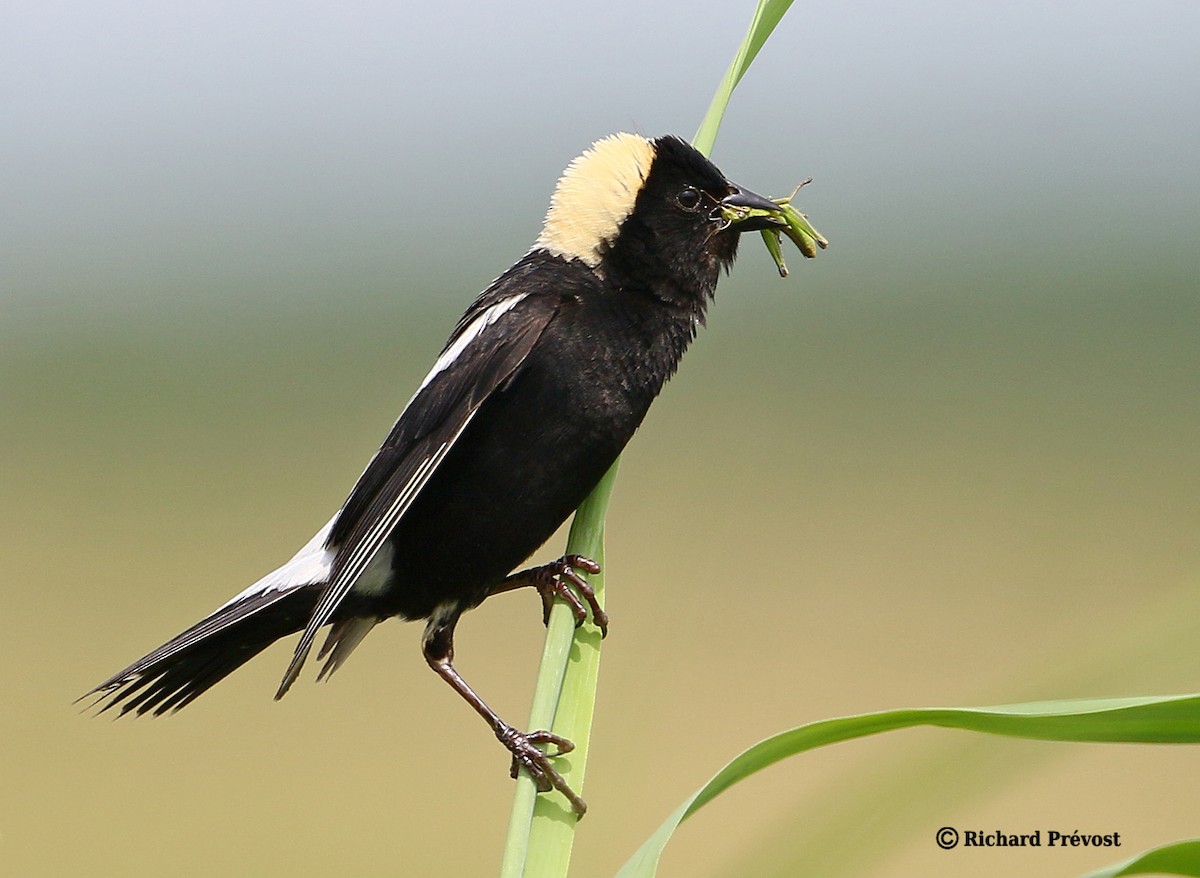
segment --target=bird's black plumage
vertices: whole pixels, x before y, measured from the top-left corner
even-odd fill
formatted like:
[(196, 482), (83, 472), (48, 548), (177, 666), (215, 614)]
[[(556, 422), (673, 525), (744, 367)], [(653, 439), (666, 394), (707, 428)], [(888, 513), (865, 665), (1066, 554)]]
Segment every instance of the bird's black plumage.
[(701, 325), (720, 273), (735, 257), (739, 228), (726, 207), (772, 205), (732, 185), (709, 161), (680, 139), (619, 135), (599, 142), (569, 167), (558, 187), (542, 233), (532, 249), (479, 296), (457, 324), (441, 355), (332, 521), (295, 558), (189, 629), (96, 687), (105, 709), (160, 714), (183, 706), (279, 638), (300, 631), (301, 639), (278, 695), (294, 681), (320, 629), (330, 624), (325, 673), (340, 664), (375, 622), (391, 616), (427, 620), (425, 658), (484, 715), (515, 756), (549, 786), (555, 775), (533, 741), (500, 721), (459, 678), (451, 665), (453, 628), (459, 615), (494, 592), (525, 580), (506, 578), (562, 524), (619, 456)]

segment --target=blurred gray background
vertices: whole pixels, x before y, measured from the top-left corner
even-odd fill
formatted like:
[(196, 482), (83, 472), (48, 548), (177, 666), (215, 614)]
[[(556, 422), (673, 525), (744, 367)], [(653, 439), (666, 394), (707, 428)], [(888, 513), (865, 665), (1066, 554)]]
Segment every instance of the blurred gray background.
[[(558, 172), (593, 139), (616, 130), (692, 135), (749, 21), (753, 5), (662, 2), (456, 4), (292, 3), (7, 3), (0, 11), (0, 620), (0, 875), (493, 875), (498, 865), (511, 789), (505, 756), (481, 724), (422, 664), (418, 625), (383, 625), (330, 685), (300, 685), (280, 704), (270, 700), (291, 645), (281, 643), (172, 720), (115, 722), (83, 716), (71, 700), (286, 559), (337, 507), (471, 298), (533, 241)], [(781, 281), (757, 240), (748, 238), (700, 339), (625, 457), (608, 529), (611, 612), (575, 875), (608, 876), (686, 795), (744, 746), (792, 724), (885, 707), (1197, 691), (1200, 374), (1200, 6), (1192, 2), (856, 3), (793, 7), (736, 94), (713, 155), (731, 179), (776, 196), (811, 174), (800, 204), (833, 245)], [(910, 730), (802, 756), (731, 791), (681, 830), (663, 862), (667, 875), (1070, 875), (1198, 831), (1200, 751), (1188, 748), (1049, 744)], [(504, 715), (523, 723), (542, 636), (536, 597), (513, 595), (469, 615), (459, 636), (459, 667)], [(1122, 832), (1122, 850), (937, 850), (932, 836), (940, 828)]]

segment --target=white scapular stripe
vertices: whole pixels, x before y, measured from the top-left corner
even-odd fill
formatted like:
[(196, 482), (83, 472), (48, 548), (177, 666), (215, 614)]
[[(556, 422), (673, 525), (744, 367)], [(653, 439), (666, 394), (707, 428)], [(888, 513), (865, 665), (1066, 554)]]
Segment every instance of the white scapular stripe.
[(439, 357), (417, 390), (418, 394), (439, 374), (451, 365), (476, 338), (489, 326), (527, 297), (528, 293), (521, 293), (500, 301), (486, 309), (467, 326), (449, 348)]

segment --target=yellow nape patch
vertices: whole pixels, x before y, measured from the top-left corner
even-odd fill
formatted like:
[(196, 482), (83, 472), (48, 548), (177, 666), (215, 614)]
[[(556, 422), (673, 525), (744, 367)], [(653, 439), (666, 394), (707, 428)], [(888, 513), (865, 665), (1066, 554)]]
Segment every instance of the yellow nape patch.
[(649, 172), (655, 153), (652, 143), (639, 135), (620, 133), (599, 140), (571, 162), (557, 183), (542, 231), (534, 246), (569, 259), (578, 259), (593, 267), (599, 265), (602, 248), (616, 237), (620, 226), (632, 211), (637, 197)]

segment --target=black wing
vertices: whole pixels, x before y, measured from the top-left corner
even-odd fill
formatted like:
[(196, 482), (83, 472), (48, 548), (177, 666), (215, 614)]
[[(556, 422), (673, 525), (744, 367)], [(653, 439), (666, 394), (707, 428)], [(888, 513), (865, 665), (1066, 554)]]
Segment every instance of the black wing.
[(459, 323), (437, 362), (356, 484), (334, 523), (327, 545), (336, 552), (329, 581), (306, 626), (276, 696), (281, 697), (296, 679), (320, 628), (326, 624), (489, 395), (512, 379), (558, 310), (558, 297), (532, 294), (513, 289), (501, 280), (478, 298)]

